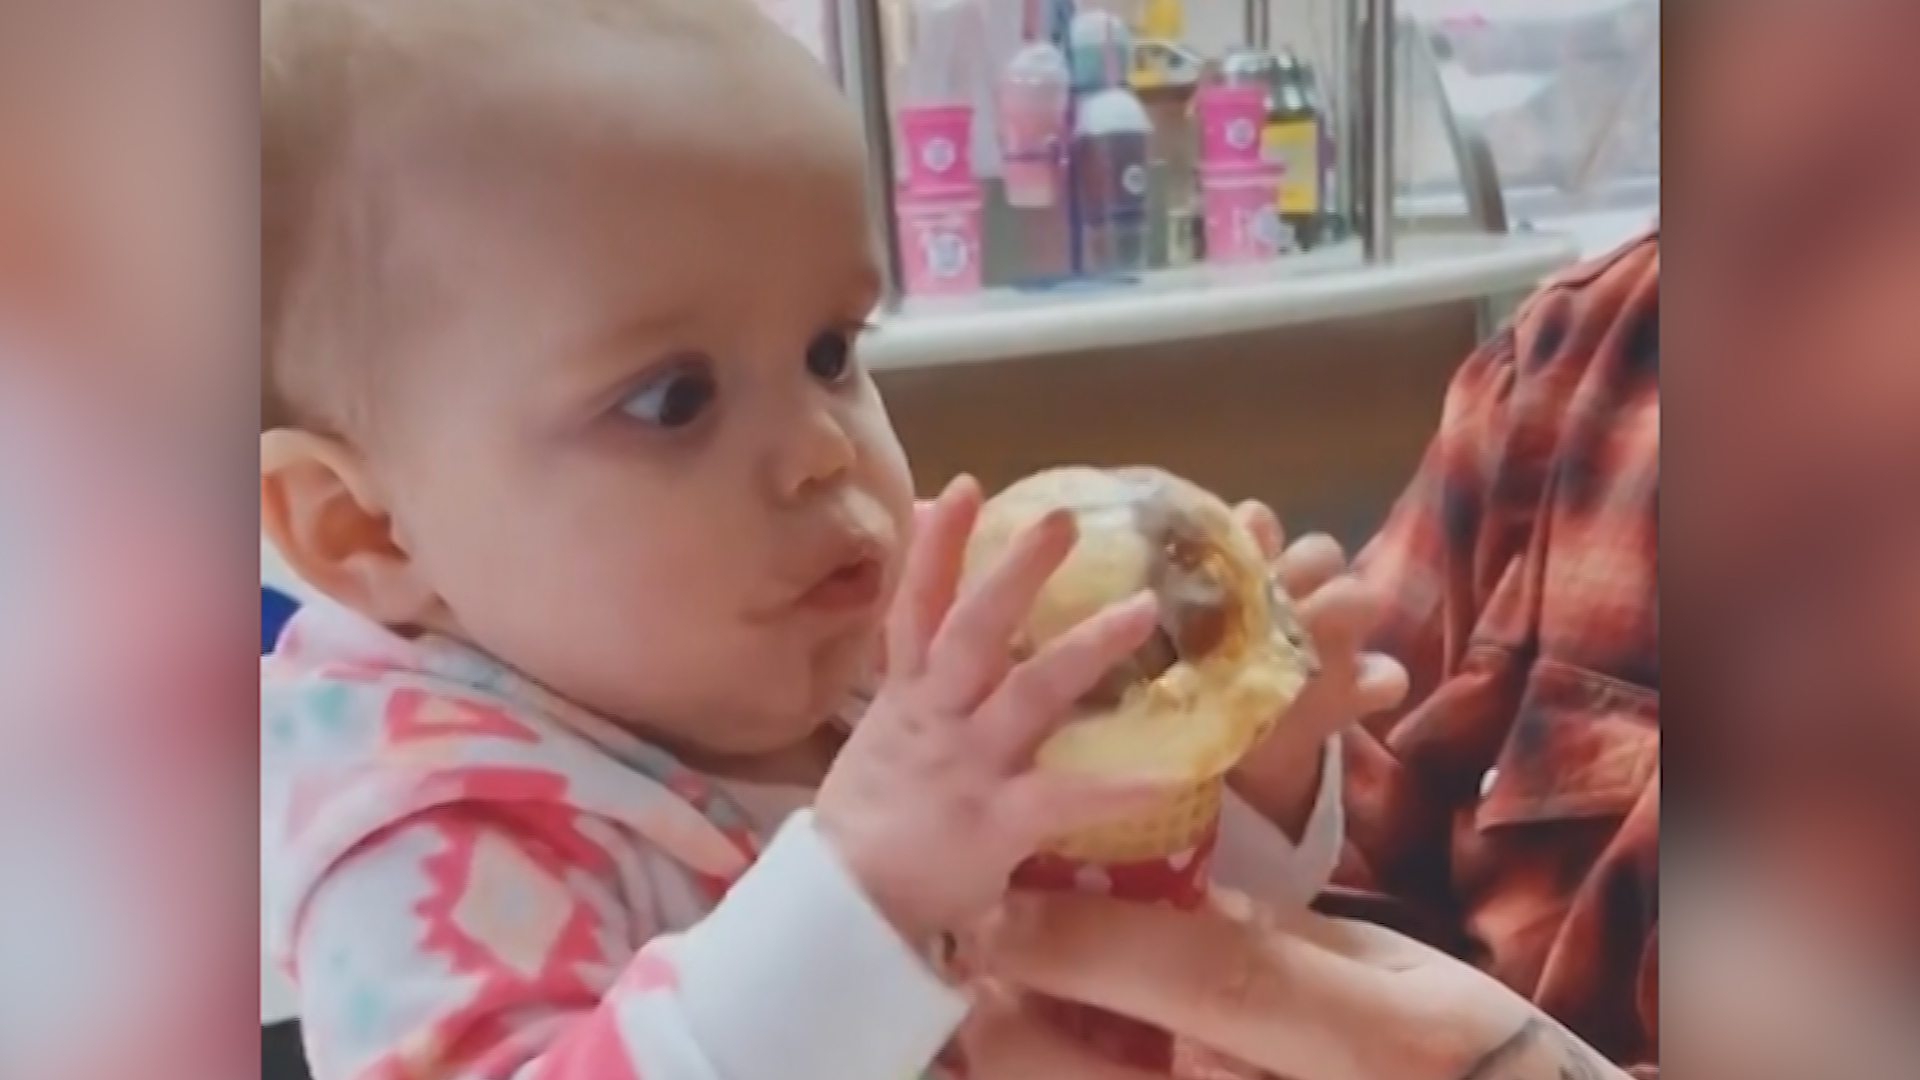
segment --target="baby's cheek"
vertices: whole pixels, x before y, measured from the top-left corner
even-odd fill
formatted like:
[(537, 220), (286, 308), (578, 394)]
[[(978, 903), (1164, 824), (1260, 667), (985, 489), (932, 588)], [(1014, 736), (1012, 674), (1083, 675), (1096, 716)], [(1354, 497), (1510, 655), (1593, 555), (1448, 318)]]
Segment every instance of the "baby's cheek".
[(866, 621), (863, 627), (849, 636), (844, 647), (844, 668), (848, 674), (843, 679), (852, 693), (868, 696), (886, 670), (885, 641), (882, 615), (877, 612), (874, 617)]
[(862, 491), (884, 507), (899, 537), (908, 536), (913, 517), (916, 494), (915, 478), (907, 455), (876, 388), (870, 386), (868, 399), (855, 406), (848, 420), (848, 430), (855, 444), (857, 482)]

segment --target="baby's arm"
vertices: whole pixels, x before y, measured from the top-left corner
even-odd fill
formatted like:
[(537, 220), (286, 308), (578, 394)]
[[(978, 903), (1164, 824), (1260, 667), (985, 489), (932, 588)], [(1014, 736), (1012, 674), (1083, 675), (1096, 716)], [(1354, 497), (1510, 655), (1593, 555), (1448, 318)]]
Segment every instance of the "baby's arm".
[(425, 812), (375, 838), (337, 865), (310, 896), (297, 933), (296, 966), (308, 1051), (315, 1080), (368, 1080), (428, 1076), (444, 1080), (895, 1080), (921, 1073), (957, 1027), (965, 1006), (883, 922), (822, 842), (806, 814), (796, 815), (712, 914), (685, 934), (665, 935), (623, 895), (612, 857), (567, 810), (456, 805)]
[(1342, 804), (1342, 758), (1338, 736), (1324, 744), (1320, 784), (1309, 819), (1298, 839), (1291, 837), (1230, 790), (1224, 800), (1214, 866), (1214, 883), (1279, 908), (1299, 908), (1307, 906), (1328, 886), (1336, 870), (1344, 840), (1344, 814)]

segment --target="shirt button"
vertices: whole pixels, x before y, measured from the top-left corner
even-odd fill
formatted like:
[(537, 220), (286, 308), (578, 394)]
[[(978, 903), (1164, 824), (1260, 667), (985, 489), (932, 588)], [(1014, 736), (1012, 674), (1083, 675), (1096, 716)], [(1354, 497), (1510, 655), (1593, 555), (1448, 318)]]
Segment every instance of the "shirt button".
[(1491, 792), (1497, 780), (1499, 772), (1498, 768), (1489, 768), (1481, 777), (1478, 790), (1481, 799), (1487, 798)]

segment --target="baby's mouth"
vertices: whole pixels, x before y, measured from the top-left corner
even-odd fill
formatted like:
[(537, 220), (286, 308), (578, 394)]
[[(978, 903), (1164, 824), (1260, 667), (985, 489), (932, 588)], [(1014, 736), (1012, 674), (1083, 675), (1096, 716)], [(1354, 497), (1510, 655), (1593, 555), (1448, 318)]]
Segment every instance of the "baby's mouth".
[(885, 582), (885, 568), (877, 554), (866, 553), (854, 557), (832, 570), (801, 595), (798, 606), (811, 610), (833, 613), (857, 612), (876, 607), (881, 597)]

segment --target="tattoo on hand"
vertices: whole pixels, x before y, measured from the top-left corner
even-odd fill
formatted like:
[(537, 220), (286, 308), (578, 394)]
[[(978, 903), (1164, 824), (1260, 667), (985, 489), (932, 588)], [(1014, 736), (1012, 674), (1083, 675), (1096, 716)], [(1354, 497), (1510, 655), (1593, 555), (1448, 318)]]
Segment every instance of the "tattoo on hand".
[(1543, 1017), (1534, 1016), (1527, 1019), (1517, 1031), (1484, 1055), (1459, 1076), (1459, 1080), (1606, 1080), (1619, 1074), (1593, 1051)]

